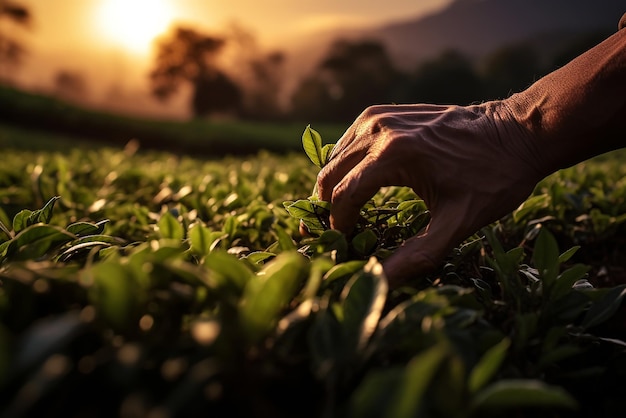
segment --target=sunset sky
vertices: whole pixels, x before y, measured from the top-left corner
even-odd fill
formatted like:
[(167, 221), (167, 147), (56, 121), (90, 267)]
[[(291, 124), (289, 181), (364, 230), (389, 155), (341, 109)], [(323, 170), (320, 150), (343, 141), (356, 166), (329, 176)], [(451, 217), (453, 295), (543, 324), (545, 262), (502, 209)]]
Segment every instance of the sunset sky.
[[(130, 31), (130, 25), (136, 25), (137, 36), (155, 35), (164, 30), (173, 21), (183, 21), (197, 24), (207, 28), (216, 28), (234, 20), (249, 28), (259, 37), (268, 41), (273, 41), (292, 34), (344, 23), (351, 26), (410, 18), (439, 8), (451, 0), (386, 0), (382, 1), (366, 0), (265, 0), (261, 1), (255, 0), (20, 0), (30, 7), (35, 17), (37, 37), (45, 44), (65, 47), (71, 44), (88, 44), (95, 41), (104, 44), (122, 44), (136, 52), (140, 50)], [(121, 39), (124, 34), (130, 35), (125, 44)], [(138, 21), (133, 17), (140, 17)]]
[[(34, 17), (30, 31), (18, 30), (29, 52), (27, 60), (14, 77), (18, 82), (29, 87), (44, 88), (59, 70), (69, 70), (84, 74), (88, 79), (92, 96), (100, 96), (112, 88), (146, 90), (145, 81), (151, 55), (151, 45), (154, 38), (165, 31), (175, 22), (185, 22), (209, 31), (217, 31), (229, 24), (235, 22), (253, 33), (260, 44), (280, 48), (294, 39), (320, 29), (340, 26), (355, 27), (408, 19), (436, 10), (448, 4), (452, 0), (298, 0), (27, 0), (17, 1), (28, 7)], [(92, 81), (97, 74), (97, 82)]]

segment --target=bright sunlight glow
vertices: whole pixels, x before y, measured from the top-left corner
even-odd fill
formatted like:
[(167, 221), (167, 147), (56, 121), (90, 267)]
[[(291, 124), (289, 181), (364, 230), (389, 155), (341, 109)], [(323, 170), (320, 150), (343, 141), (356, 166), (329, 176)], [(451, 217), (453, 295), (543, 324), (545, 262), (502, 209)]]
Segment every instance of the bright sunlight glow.
[(157, 36), (166, 31), (172, 20), (172, 7), (168, 0), (103, 0), (96, 12), (97, 25), (102, 37), (109, 41), (121, 46), (130, 51), (137, 54), (145, 54), (149, 52), (152, 42)]

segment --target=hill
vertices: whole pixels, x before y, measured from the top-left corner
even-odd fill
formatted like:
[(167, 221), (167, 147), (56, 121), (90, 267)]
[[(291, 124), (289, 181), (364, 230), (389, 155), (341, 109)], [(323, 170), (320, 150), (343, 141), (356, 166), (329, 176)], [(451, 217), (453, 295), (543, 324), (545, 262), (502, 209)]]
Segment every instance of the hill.
[(410, 70), (421, 61), (434, 57), (446, 49), (454, 49), (473, 58), (478, 58), (508, 44), (525, 41), (532, 42), (540, 56), (549, 56), (583, 35), (594, 33), (604, 35), (615, 31), (621, 15), (626, 12), (624, 0), (456, 0), (438, 11), (428, 15), (357, 30), (329, 30), (309, 37), (290, 50), (291, 59), (298, 63), (299, 71), (309, 71), (301, 66), (313, 66), (332, 40), (342, 38), (355, 39), (360, 38), (377, 39), (384, 43), (397, 65)]
[(563, 43), (582, 33), (615, 31), (620, 17), (626, 11), (624, 0), (606, 0), (598, 1), (582, 0), (456, 0), (447, 7), (436, 13), (424, 17), (403, 22), (392, 23), (371, 31), (367, 34), (384, 42), (393, 56), (405, 62), (413, 63), (435, 55), (445, 49), (455, 49), (473, 57), (481, 56), (503, 45), (542, 37), (544, 48), (556, 48)]

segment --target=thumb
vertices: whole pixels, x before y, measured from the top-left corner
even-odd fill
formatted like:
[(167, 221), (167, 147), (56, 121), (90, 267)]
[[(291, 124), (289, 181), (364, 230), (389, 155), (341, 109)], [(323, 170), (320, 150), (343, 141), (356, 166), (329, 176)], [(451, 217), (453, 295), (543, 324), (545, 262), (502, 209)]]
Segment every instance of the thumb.
[(464, 238), (458, 227), (456, 219), (444, 216), (440, 216), (432, 219), (426, 230), (423, 234), (410, 238), (389, 257), (383, 263), (383, 268), (391, 288), (397, 287), (408, 280), (433, 271), (437, 268), (454, 246), (458, 244)]

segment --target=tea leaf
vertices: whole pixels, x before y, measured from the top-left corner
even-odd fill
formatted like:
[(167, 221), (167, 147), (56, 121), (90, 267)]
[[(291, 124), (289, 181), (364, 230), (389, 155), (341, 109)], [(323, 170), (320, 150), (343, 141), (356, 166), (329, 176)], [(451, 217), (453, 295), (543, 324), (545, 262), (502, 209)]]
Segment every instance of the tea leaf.
[(279, 255), (265, 266), (263, 270), (249, 280), (245, 287), (240, 309), (240, 319), (245, 335), (249, 342), (254, 343), (258, 341), (274, 328), (281, 314), (295, 294), (306, 276), (307, 270), (304, 259), (298, 252), (286, 252)]
[(221, 231), (212, 231), (207, 227), (198, 223), (191, 225), (189, 232), (189, 238), (192, 251), (198, 255), (203, 256), (215, 250), (219, 245), (221, 240), (228, 236)]
[(482, 391), (478, 393), (473, 402), (475, 410), (494, 410), (498, 411), (510, 409), (516, 409), (527, 407), (546, 407), (555, 408), (576, 409), (578, 404), (572, 396), (560, 387), (550, 385), (538, 380), (521, 380), (512, 379), (508, 380), (501, 380), (489, 386)]
[(27, 209), (23, 209), (14, 216), (13, 221), (13, 232), (18, 233), (29, 226), (29, 220), (33, 212)]
[(369, 340), (377, 327), (387, 295), (388, 285), (383, 273), (382, 266), (373, 256), (365, 266), (362, 273), (357, 273), (348, 283), (342, 292), (344, 319), (343, 324), (345, 332), (348, 337), (348, 342), (358, 350), (362, 349)]
[(580, 246), (574, 246), (563, 253), (559, 256), (558, 260), (561, 264), (566, 262), (570, 260), (570, 259), (580, 248)]
[(572, 290), (573, 285), (579, 280), (585, 277), (587, 273), (591, 267), (586, 265), (580, 264), (576, 264), (559, 275), (550, 294), (551, 299), (555, 299), (559, 297)]
[(360, 418), (389, 417), (397, 418), (406, 417), (417, 417), (422, 415), (422, 406), (425, 400), (426, 392), (435, 378), (438, 370), (448, 354), (448, 348), (443, 344), (438, 344), (413, 357), (404, 369), (398, 368), (373, 372), (367, 375), (352, 397), (352, 412), (351, 416)]
[(52, 217), (52, 212), (56, 201), (60, 199), (60, 197), (56, 196), (50, 199), (44, 206), (42, 209), (34, 211), (31, 215), (29, 219), (29, 225), (37, 223), (49, 223)]
[[(313, 129), (308, 125), (305, 130), (302, 136), (302, 142), (304, 150), (306, 154), (313, 163), (320, 168), (324, 165), (326, 158), (323, 154), (322, 147), (322, 139), (319, 133)], [(328, 155), (328, 151), (326, 151), (326, 155)]]
[(612, 317), (615, 313), (619, 309), (626, 294), (626, 285), (620, 285), (611, 289), (600, 299), (593, 303), (583, 319), (582, 326), (585, 329), (593, 327), (603, 322)]
[(23, 260), (31, 258), (35, 259), (42, 256), (54, 245), (73, 240), (76, 237), (61, 228), (54, 226), (42, 224), (36, 224), (28, 227), (20, 232), (16, 237), (4, 244), (8, 244), (6, 248), (6, 256), (18, 260)]
[(90, 235), (99, 233), (100, 227), (96, 224), (88, 222), (77, 222), (70, 225), (66, 228), (68, 232), (78, 236), (81, 235)]
[(140, 283), (130, 265), (111, 262), (97, 264), (91, 271), (94, 279), (94, 285), (90, 290), (90, 298), (100, 317), (110, 324), (116, 330), (126, 330), (136, 325), (140, 313), (139, 308), (145, 294), (141, 288)]
[(358, 234), (353, 238), (351, 242), (354, 249), (360, 254), (364, 256), (372, 253), (376, 246), (378, 242), (378, 238), (375, 232), (370, 229), (366, 229)]
[(289, 214), (295, 218), (300, 219), (306, 219), (310, 218), (317, 219), (318, 213), (322, 212), (314, 203), (309, 200), (299, 200), (295, 202), (285, 202), (285, 207)]
[(215, 280), (220, 286), (225, 288), (234, 289), (238, 292), (242, 290), (253, 276), (252, 270), (248, 267), (246, 263), (242, 263), (237, 257), (220, 250), (211, 252), (207, 254), (204, 260), (203, 265), (207, 267)]
[(353, 260), (338, 264), (331, 268), (324, 276), (324, 281), (332, 281), (342, 277), (351, 276), (364, 267), (367, 261), (357, 260)]
[(547, 194), (543, 194), (530, 197), (519, 206), (512, 214), (515, 222), (519, 222), (528, 215), (531, 214), (536, 213), (540, 210), (546, 208), (550, 204), (551, 200), (551, 196)]
[(544, 280), (546, 286), (550, 287), (554, 283), (559, 271), (559, 249), (555, 238), (547, 229), (542, 228), (536, 240), (533, 255), (534, 266), (539, 270), (540, 277)]
[(470, 375), (468, 384), (470, 392), (476, 392), (486, 384), (497, 372), (503, 362), (510, 344), (510, 340), (506, 338), (490, 348), (483, 356), (478, 363), (473, 369)]
[(329, 158), (334, 148), (335, 144), (327, 144), (322, 147), (321, 152), (321, 158), (320, 156), (321, 162), (321, 166), (323, 167), (329, 162)]
[(160, 235), (163, 238), (175, 239), (180, 240), (184, 239), (185, 232), (182, 225), (170, 211), (163, 213), (157, 224)]
[(274, 230), (278, 238), (278, 242), (280, 250), (284, 252), (296, 250), (297, 248), (295, 243), (291, 237), (284, 229), (277, 225), (275, 225)]

